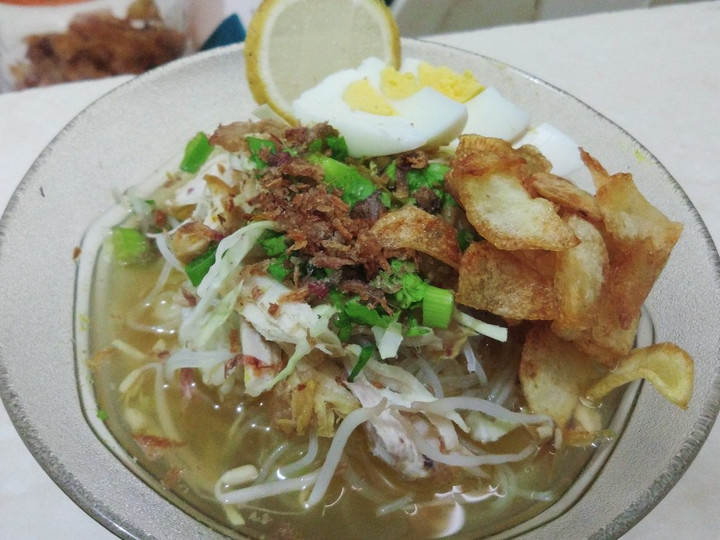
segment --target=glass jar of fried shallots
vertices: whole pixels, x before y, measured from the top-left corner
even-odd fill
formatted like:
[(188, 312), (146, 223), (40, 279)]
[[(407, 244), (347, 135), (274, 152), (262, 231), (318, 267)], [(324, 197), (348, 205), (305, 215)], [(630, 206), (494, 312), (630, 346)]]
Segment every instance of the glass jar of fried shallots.
[(66, 82), (98, 78), (122, 74), (139, 74), (188, 53), (187, 24), (187, 0), (0, 0), (0, 90), (17, 90)]

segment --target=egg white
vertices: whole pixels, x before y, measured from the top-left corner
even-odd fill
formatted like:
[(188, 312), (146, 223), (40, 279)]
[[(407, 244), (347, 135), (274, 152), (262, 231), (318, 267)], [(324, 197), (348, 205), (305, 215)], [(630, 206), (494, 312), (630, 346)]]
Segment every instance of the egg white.
[(489, 137), (501, 138), (507, 141), (513, 141), (527, 130), (530, 122), (530, 114), (500, 94), (498, 90), (493, 87), (488, 87), (479, 94), (466, 102), (468, 113), (468, 120), (462, 133), (477, 134)]
[(330, 75), (314, 87), (306, 91), (292, 103), (292, 113), (301, 124), (327, 122), (338, 130), (345, 138), (349, 154), (354, 157), (370, 157), (404, 152), (427, 146), (445, 145), (460, 134), (467, 120), (467, 109), (464, 104), (455, 101), (430, 88), (424, 88), (407, 98), (399, 100), (386, 100), (398, 114), (389, 116), (354, 110), (343, 100), (343, 94), (351, 83), (364, 79), (380, 93), (381, 72), (387, 65), (378, 58), (367, 58), (358, 68), (344, 70)]
[(529, 129), (513, 146), (518, 147), (526, 144), (533, 145), (549, 160), (552, 165), (551, 173), (561, 176), (566, 176), (582, 168), (583, 166), (578, 145), (571, 137), (548, 123), (543, 123)]

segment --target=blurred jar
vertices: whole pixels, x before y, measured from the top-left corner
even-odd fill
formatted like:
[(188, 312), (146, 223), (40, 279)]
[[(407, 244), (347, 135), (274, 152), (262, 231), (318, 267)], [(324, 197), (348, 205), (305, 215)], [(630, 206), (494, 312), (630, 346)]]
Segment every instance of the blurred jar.
[(187, 33), (187, 0), (0, 0), (0, 91), (15, 90), (79, 80), (93, 79), (122, 74), (139, 74), (186, 54), (189, 48)]

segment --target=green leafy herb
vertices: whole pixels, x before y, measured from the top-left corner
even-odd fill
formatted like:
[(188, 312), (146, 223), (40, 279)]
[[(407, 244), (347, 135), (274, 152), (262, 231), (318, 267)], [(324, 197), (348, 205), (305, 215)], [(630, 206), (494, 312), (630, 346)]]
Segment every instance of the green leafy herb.
[(188, 142), (186, 146), (183, 158), (180, 165), (180, 170), (190, 173), (197, 173), (201, 167), (213, 151), (213, 147), (210, 143), (206, 135), (202, 132), (198, 132), (193, 139)]
[(371, 326), (377, 326), (385, 328), (392, 322), (392, 317), (386, 314), (382, 314), (376, 309), (371, 309), (359, 301), (359, 299), (353, 298), (346, 302), (343, 309), (344, 313), (354, 322)]
[(375, 351), (374, 347), (369, 345), (362, 348), (357, 361), (353, 367), (349, 376), (348, 377), (348, 382), (353, 382), (355, 378), (360, 372), (370, 359)]
[(248, 136), (245, 139), (248, 145), (248, 148), (250, 152), (250, 160), (256, 165), (257, 169), (261, 170), (266, 168), (268, 164), (262, 157), (262, 154), (265, 150), (272, 154), (276, 153), (276, 147), (274, 142), (266, 139)]
[(394, 294), (394, 299), (402, 309), (406, 309), (422, 301), (425, 295), (428, 284), (417, 274), (408, 272), (403, 274), (400, 279), (402, 287), (399, 291)]
[(408, 317), (406, 324), (405, 336), (408, 337), (423, 335), (432, 332), (430, 328), (424, 326), (420, 326), (416, 318), (414, 317)]
[(102, 409), (98, 409), (96, 413), (97, 418), (104, 422), (106, 422), (109, 418), (109, 416), (107, 412)]
[(210, 268), (214, 263), (217, 249), (217, 245), (213, 245), (200, 255), (188, 263), (185, 267), (185, 271), (193, 286), (197, 287), (208, 272)]
[(265, 238), (261, 239), (259, 243), (269, 257), (275, 257), (284, 254), (287, 248), (286, 239), (285, 235), (273, 232), (270, 232)]
[(318, 153), (322, 151), (323, 147), (323, 140), (320, 138), (316, 138), (309, 143), (307, 148), (310, 152), (314, 153)]
[(442, 189), (443, 187), (445, 174), (450, 170), (449, 166), (439, 163), (432, 162), (425, 169), (409, 169), (406, 176), (409, 192), (413, 193), (423, 186), (433, 189)]
[(389, 178), (391, 186), (396, 181), (397, 165), (395, 160), (394, 160), (390, 162), (390, 163), (385, 169), (385, 175)]
[(286, 257), (281, 257), (283, 258), (278, 258), (273, 262), (269, 264), (268, 269), (268, 273), (274, 278), (278, 281), (282, 282), (287, 276), (291, 271), (285, 267), (285, 263)]
[(336, 160), (341, 161), (345, 161), (348, 157), (348, 150), (346, 142), (343, 136), (329, 136), (325, 138), (325, 143), (331, 152), (331, 157)]
[(474, 239), (474, 235), (468, 229), (462, 229), (457, 231), (457, 237), (460, 249), (464, 252), (466, 250)]

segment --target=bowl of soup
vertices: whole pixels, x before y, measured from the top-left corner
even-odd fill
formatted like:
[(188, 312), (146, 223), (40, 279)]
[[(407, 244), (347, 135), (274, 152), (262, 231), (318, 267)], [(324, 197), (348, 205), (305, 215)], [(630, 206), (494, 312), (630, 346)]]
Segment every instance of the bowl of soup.
[[(499, 62), (450, 48), (406, 39), (402, 54), (460, 72), (467, 70), (528, 115), (528, 126), (550, 125), (588, 152), (577, 170), (557, 175), (542, 154), (514, 141), (465, 136), (449, 145), (377, 156), (349, 156), (342, 131), (328, 125), (289, 126), (261, 116), (243, 79), (243, 48), (229, 47), (178, 61), (128, 82), (83, 111), (48, 147), (26, 177), (4, 219), (0, 274), (9, 292), (1, 299), (5, 321), (26, 321), (22, 325), (3, 323), (2, 394), (15, 424), (45, 470), (89, 514), (120, 536), (229, 537), (483, 537), (620, 536), (650, 510), (680, 477), (706, 437), (718, 409), (717, 343), (691, 323), (695, 313), (718, 314), (716, 254), (698, 214), (660, 163), (625, 132), (571, 96)], [(488, 171), (546, 181), (565, 177), (585, 193), (595, 192), (593, 175), (628, 173), (649, 204), (681, 231), (648, 296), (623, 330), (629, 353), (675, 343), (694, 359), (694, 392), (684, 408), (664, 397), (649, 381), (636, 378), (594, 402), (586, 391), (614, 372), (587, 343), (559, 336), (560, 316), (537, 315), (539, 293), (514, 311), (484, 302), (497, 282), (474, 282), (476, 264), (492, 261), (499, 275), (530, 267), (540, 282), (561, 267), (558, 247), (507, 248), (489, 229), (479, 232), (467, 178), (484, 176), (458, 157), (478, 155), (495, 157)], [(598, 219), (591, 207), (554, 198), (547, 186), (539, 196), (578, 237), (586, 231), (569, 214), (609, 238), (610, 223)], [(573, 404), (567, 413), (533, 391), (556, 387), (551, 397)], [(17, 268), (30, 268), (41, 287), (28, 291)], [(569, 357), (576, 370), (546, 360)], [(31, 196), (41, 184), (46, 197), (39, 202)], [(528, 274), (520, 272), (512, 283), (520, 288)], [(681, 286), (692, 272), (693, 294)]]

